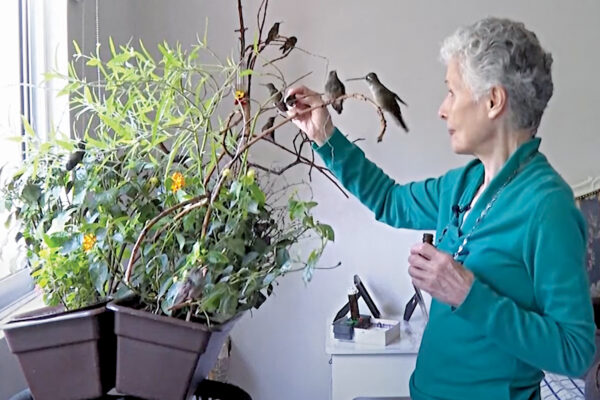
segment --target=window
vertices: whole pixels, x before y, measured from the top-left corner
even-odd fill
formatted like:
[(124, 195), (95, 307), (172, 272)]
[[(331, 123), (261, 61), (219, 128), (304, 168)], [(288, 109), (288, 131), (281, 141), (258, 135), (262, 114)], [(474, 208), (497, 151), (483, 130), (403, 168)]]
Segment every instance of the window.
[[(66, 0), (60, 0), (51, 2), (30, 0), (4, 1), (0, 18), (3, 35), (3, 48), (4, 62), (0, 63), (0, 166), (2, 170), (0, 177), (2, 183), (22, 163), (24, 154), (21, 143), (6, 139), (24, 134), (21, 116), (28, 121), (38, 135), (45, 137), (51, 126), (68, 132), (69, 119), (67, 98), (56, 99), (55, 93), (59, 90), (53, 82), (44, 82), (44, 72), (52, 70), (57, 70), (63, 73), (67, 70), (67, 25)], [(0, 310), (18, 299), (33, 288), (33, 284), (29, 274), (23, 241), (15, 241), (19, 230), (18, 224), (11, 220), (7, 221), (9, 214), (0, 204)]]

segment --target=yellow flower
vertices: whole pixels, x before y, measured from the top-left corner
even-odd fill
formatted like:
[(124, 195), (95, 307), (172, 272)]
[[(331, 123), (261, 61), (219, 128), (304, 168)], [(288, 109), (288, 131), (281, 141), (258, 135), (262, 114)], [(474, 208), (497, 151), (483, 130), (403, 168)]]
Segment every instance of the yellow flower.
[(87, 252), (88, 251), (90, 251), (93, 247), (97, 240), (96, 236), (95, 235), (90, 233), (91, 234), (88, 234), (84, 235), (83, 242), (83, 250)]
[(222, 172), (222, 175), (225, 177), (227, 177), (231, 175), (231, 170), (229, 168), (225, 168)]
[(254, 179), (256, 173), (254, 169), (249, 169), (247, 173), (247, 177), (251, 179)]
[(245, 94), (245, 92), (241, 90), (236, 90), (234, 96), (236, 100), (240, 100), (240, 99), (244, 98)]
[(185, 179), (183, 175), (179, 172), (175, 172), (172, 176), (172, 181), (171, 190), (172, 192), (176, 192), (181, 189), (185, 186)]
[(234, 96), (234, 105), (241, 104), (243, 105), (247, 103), (246, 94), (244, 91), (240, 90), (236, 90)]

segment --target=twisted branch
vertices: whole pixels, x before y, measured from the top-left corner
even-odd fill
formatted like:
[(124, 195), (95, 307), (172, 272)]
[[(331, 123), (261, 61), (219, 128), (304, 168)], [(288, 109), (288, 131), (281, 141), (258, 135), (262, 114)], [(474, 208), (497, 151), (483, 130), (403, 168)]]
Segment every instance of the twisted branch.
[(177, 204), (165, 210), (164, 210), (146, 224), (141, 233), (136, 241), (129, 259), (124, 278), (126, 284), (129, 282), (132, 272), (134, 263), (137, 261), (137, 253), (142, 242), (146, 236), (149, 230), (161, 219), (172, 212), (185, 206), (189, 204), (194, 204), (202, 202), (206, 202), (206, 195), (201, 195)]

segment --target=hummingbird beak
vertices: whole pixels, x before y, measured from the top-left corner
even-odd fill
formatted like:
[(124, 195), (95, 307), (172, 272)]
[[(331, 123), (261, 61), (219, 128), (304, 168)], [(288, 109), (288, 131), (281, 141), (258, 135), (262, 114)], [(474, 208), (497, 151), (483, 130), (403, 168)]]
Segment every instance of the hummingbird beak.
[(351, 81), (362, 80), (366, 79), (366, 76), (362, 77), (354, 78), (346, 79), (346, 81)]

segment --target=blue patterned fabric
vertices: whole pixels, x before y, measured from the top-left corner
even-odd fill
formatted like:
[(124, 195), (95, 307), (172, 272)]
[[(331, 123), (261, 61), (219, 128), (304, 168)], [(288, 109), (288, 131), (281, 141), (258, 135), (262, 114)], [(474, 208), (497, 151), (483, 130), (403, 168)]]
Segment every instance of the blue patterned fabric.
[(579, 379), (574, 379), (564, 376), (547, 373), (541, 383), (541, 399), (546, 400), (584, 400), (584, 381)]
[(591, 297), (600, 297), (600, 193), (596, 193), (592, 195), (584, 195), (577, 199), (577, 204), (581, 211), (587, 223), (587, 244), (586, 265), (591, 287)]

